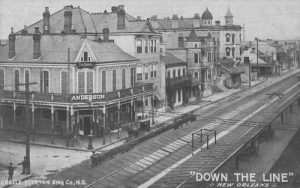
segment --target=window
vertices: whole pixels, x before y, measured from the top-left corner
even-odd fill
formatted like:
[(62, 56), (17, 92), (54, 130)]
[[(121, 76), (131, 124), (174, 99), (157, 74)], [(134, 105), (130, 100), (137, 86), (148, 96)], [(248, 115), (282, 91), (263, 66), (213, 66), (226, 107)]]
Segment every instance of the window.
[(196, 43), (195, 46), (196, 49), (198, 47)]
[(151, 40), (151, 45), (150, 48), (152, 54), (154, 50), (154, 42), (155, 41)]
[(106, 92), (106, 71), (102, 71), (102, 92)]
[(178, 37), (178, 47), (184, 47), (184, 38), (182, 33), (180, 33)]
[(61, 93), (67, 93), (67, 86), (68, 88), (67, 79), (67, 72), (63, 71), (65, 72), (61, 72)]
[(142, 40), (138, 40), (136, 41), (137, 53), (142, 53)]
[(176, 71), (177, 70), (173, 69), (173, 78), (177, 77), (176, 76)]
[(199, 78), (198, 73), (199, 72), (194, 72), (194, 78), (197, 79)]
[(194, 63), (198, 63), (199, 62), (199, 58), (198, 53), (195, 53), (194, 56)]
[(146, 98), (145, 101), (145, 103), (144, 103), (147, 108), (148, 104), (148, 98)]
[(136, 68), (131, 68), (130, 71), (131, 76), (130, 74), (131, 81), (131, 86), (133, 87), (135, 85), (136, 75)]
[(57, 121), (66, 121), (66, 117), (67, 115), (65, 110), (56, 110), (56, 115), (57, 113), (56, 117)]
[(230, 42), (230, 34), (228, 32), (225, 37), (226, 37), (226, 42)]
[(84, 52), (84, 60), (85, 62), (88, 61), (88, 52)]
[(87, 76), (87, 85), (86, 83), (87, 87), (87, 93), (93, 93), (93, 72), (86, 72)]
[(5, 89), (3, 88), (4, 86), (4, 69), (0, 69), (0, 90)]
[(157, 71), (156, 68), (157, 70), (157, 65), (153, 65), (154, 78), (155, 77), (157, 77)]
[(154, 40), (154, 41), (154, 51), (156, 54), (157, 44), (156, 40)]
[(178, 70), (178, 77), (180, 77), (181, 76), (180, 67)]
[(113, 91), (116, 91), (116, 70), (113, 70), (113, 77), (112, 81)]
[(124, 67), (122, 70), (122, 89), (125, 89), (126, 87), (126, 72), (124, 71), (126, 71)]
[(145, 43), (145, 53), (148, 53), (148, 40), (146, 38)]
[(30, 74), (29, 70), (25, 70), (25, 83), (29, 83), (30, 78)]
[(211, 62), (211, 53), (208, 53), (208, 62)]
[(181, 102), (181, 90), (179, 88), (178, 93), (178, 102)]
[(19, 73), (20, 71), (19, 70), (15, 70), (14, 73), (14, 79), (15, 91), (19, 91), (19, 85), (20, 87), (19, 83), (20, 85), (19, 78)]
[(236, 43), (235, 42), (234, 37), (235, 39), (235, 34), (232, 34), (232, 44)]
[(150, 68), (151, 73), (150, 74), (152, 79), (153, 77), (153, 66), (152, 64)]
[(234, 59), (235, 56), (235, 48), (233, 46), (232, 51), (232, 55)]
[(85, 91), (84, 92), (85, 88), (85, 77), (84, 79), (85, 75), (84, 72), (78, 72), (78, 93), (84, 93)]
[(230, 48), (228, 46), (226, 49), (226, 56), (230, 56)]
[(208, 78), (209, 79), (211, 79), (211, 73), (212, 71), (211, 70), (207, 70)]
[(142, 80), (142, 67), (137, 67), (136, 72), (137, 76), (137, 80)]
[(83, 72), (78, 72), (78, 93), (93, 93), (93, 72), (89, 71), (91, 72), (85, 72), (81, 71)]
[(183, 76), (185, 76), (185, 68), (183, 68)]
[(144, 67), (145, 80), (148, 80), (148, 67)]
[(167, 73), (169, 79), (170, 77), (171, 79), (171, 72), (172, 71), (168, 70), (168, 75)]
[(242, 42), (241, 35), (240, 33), (239, 36), (240, 42)]
[(41, 71), (40, 76), (40, 90), (41, 92), (45, 92), (48, 93), (49, 91), (49, 71)]
[(51, 118), (51, 110), (49, 109), (44, 109), (43, 107), (41, 115), (42, 117), (42, 119), (46, 120), (50, 120)]

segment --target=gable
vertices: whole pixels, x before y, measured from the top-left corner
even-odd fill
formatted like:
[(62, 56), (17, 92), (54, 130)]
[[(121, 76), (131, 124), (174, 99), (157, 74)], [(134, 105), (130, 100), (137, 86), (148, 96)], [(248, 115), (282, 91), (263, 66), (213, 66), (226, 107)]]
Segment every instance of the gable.
[(75, 59), (75, 62), (96, 62), (97, 60), (97, 59), (87, 39), (85, 39), (82, 44), (80, 49)]

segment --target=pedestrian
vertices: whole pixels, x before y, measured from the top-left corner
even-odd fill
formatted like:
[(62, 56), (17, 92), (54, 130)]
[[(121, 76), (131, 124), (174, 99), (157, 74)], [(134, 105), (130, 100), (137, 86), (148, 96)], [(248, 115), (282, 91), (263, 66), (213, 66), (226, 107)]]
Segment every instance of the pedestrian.
[(27, 166), (27, 158), (28, 157), (24, 156), (24, 160), (20, 163), (18, 163), (18, 165), (22, 165), (23, 170), (21, 174), (25, 174)]
[(12, 162), (10, 162), (10, 165), (8, 167), (8, 176), (9, 174), (8, 180), (12, 180), (14, 171), (16, 167), (14, 167), (12, 166)]

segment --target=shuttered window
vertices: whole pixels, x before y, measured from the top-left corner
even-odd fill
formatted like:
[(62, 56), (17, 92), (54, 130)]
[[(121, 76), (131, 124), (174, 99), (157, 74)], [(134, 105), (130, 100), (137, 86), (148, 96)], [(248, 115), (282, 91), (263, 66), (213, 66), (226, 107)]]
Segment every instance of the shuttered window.
[(67, 92), (67, 86), (68, 88), (67, 83), (67, 72), (61, 72), (61, 93), (62, 93), (66, 94)]
[(125, 89), (126, 87), (126, 70), (124, 69), (122, 69), (122, 89)]
[(87, 79), (87, 93), (93, 93), (93, 72), (87, 72), (87, 77), (86, 75)]
[(14, 73), (14, 79), (15, 91), (19, 91), (19, 70), (15, 70)]
[(2, 69), (0, 69), (0, 90), (4, 90), (4, 70)]
[(85, 77), (84, 72), (78, 72), (78, 93), (84, 93), (85, 91)]
[(136, 70), (135, 68), (131, 68), (130, 71), (131, 76), (130, 74), (131, 83), (130, 81), (132, 88), (135, 84)]
[(102, 92), (106, 92), (106, 71), (102, 71)]
[(113, 70), (113, 80), (112, 78), (113, 91), (117, 90), (116, 89), (116, 70)]
[(30, 78), (30, 74), (29, 70), (25, 70), (25, 83), (29, 83)]

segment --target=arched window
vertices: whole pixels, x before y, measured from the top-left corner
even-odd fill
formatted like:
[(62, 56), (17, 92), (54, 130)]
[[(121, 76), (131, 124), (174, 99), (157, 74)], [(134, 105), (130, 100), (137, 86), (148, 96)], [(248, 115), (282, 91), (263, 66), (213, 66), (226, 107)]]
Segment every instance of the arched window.
[(230, 42), (230, 34), (228, 32), (225, 36), (226, 38), (226, 42)]
[(226, 56), (230, 56), (230, 50), (231, 50), (228, 46), (226, 49)]
[(235, 39), (235, 34), (232, 34), (232, 41), (233, 45), (235, 42), (234, 37)]

